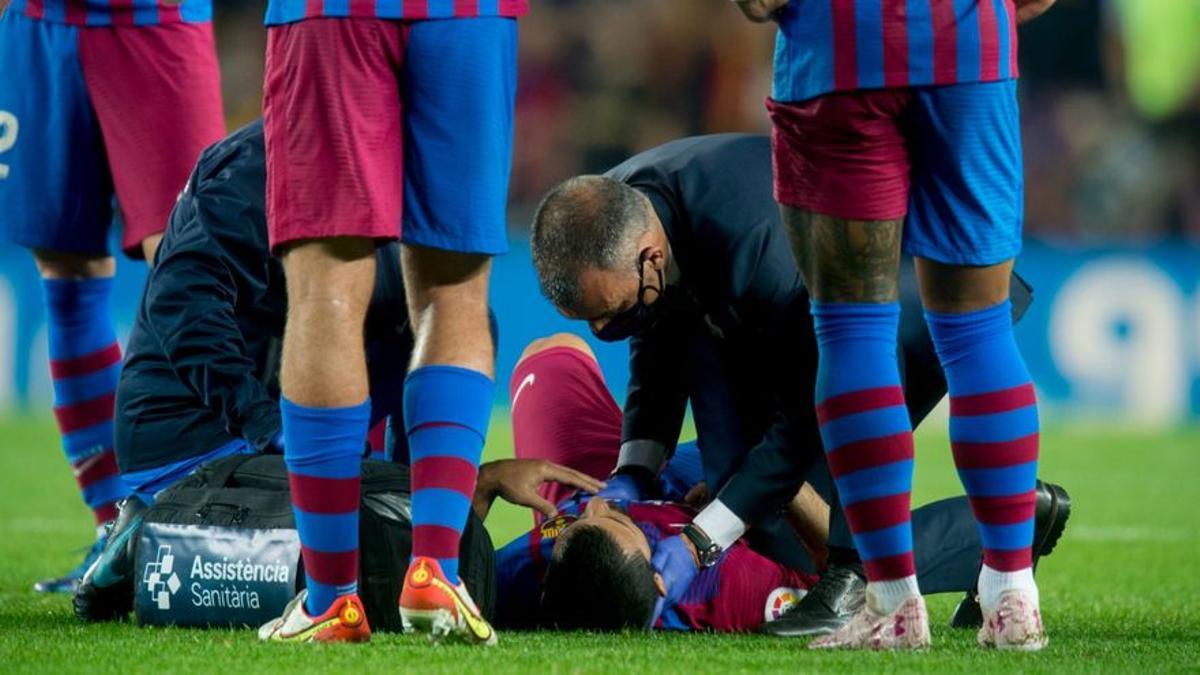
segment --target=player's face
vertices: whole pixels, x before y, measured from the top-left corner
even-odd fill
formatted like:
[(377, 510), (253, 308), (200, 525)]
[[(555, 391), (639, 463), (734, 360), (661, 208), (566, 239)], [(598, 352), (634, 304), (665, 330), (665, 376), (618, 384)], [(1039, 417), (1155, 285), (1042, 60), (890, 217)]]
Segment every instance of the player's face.
[[(627, 554), (635, 552), (650, 560), (652, 552), (646, 536), (633, 520), (625, 512), (603, 499), (597, 497), (590, 500), (579, 518), (564, 529), (564, 533), (571, 528), (581, 526), (595, 527), (601, 529), (613, 539), (621, 550)], [(565, 537), (559, 536), (559, 544)]]

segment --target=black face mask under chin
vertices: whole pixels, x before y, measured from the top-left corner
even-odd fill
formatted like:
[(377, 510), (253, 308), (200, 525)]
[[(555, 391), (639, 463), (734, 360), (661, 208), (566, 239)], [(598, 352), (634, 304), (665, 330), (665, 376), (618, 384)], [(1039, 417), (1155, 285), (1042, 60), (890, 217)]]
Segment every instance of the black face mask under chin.
[[(607, 342), (621, 341), (645, 330), (652, 328), (658, 319), (665, 299), (663, 295), (665, 290), (664, 275), (662, 270), (656, 269), (659, 284), (657, 288), (645, 286), (642, 270), (645, 260), (639, 260), (639, 285), (636, 303), (628, 309), (614, 316), (598, 331), (593, 331), (593, 335), (598, 339)], [(659, 296), (653, 304), (647, 304), (644, 299), (647, 291), (655, 291)]]

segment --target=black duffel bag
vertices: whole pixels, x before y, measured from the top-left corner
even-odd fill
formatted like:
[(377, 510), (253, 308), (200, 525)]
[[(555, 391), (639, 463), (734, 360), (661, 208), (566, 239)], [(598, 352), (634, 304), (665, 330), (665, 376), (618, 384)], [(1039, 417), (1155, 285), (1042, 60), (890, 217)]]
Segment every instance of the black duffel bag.
[[(304, 579), (299, 543), (289, 499), (287, 471), (280, 455), (232, 456), (206, 465), (159, 495), (146, 513), (138, 540), (134, 573), (134, 610), (140, 623), (197, 626), (256, 626), (280, 615), (286, 603), (302, 588)], [(397, 602), (411, 551), (411, 498), (408, 466), (367, 460), (363, 462), (361, 487), (359, 592), (373, 631), (401, 631)], [(493, 544), (481, 521), (471, 512), (461, 543), (460, 575), (484, 615), (491, 619), (496, 598)]]

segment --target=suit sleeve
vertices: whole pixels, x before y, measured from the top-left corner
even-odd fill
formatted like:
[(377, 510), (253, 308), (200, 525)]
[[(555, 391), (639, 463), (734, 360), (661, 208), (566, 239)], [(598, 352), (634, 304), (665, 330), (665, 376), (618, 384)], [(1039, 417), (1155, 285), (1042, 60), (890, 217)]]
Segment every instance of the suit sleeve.
[(231, 434), (245, 439), (259, 450), (266, 446), (281, 428), (278, 405), (256, 376), (256, 362), (250, 357), (234, 311), (240, 300), (252, 305), (254, 294), (265, 289), (267, 275), (265, 227), (252, 217), (253, 208), (236, 208), (245, 204), (236, 190), (220, 184), (210, 187), (197, 185), (195, 173), (189, 187), (172, 213), (170, 226), (147, 285), (143, 317), (149, 331), (159, 343), (177, 377), (211, 410), (218, 414)]
[(636, 465), (643, 466), (657, 473), (670, 457), (678, 440), (686, 409), (687, 393), (681, 354), (673, 322), (668, 321), (641, 335), (630, 339), (630, 376), (623, 418), (621, 451), (617, 466)]

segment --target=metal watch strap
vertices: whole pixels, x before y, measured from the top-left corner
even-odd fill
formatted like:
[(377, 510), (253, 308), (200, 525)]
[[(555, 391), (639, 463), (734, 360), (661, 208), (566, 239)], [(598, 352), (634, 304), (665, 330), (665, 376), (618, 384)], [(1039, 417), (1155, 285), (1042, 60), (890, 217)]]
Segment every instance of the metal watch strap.
[(715, 542), (699, 527), (692, 523), (688, 523), (682, 530), (683, 536), (690, 540), (696, 549), (699, 561), (700, 567), (705, 568), (715, 565), (718, 561), (722, 552), (721, 547)]

